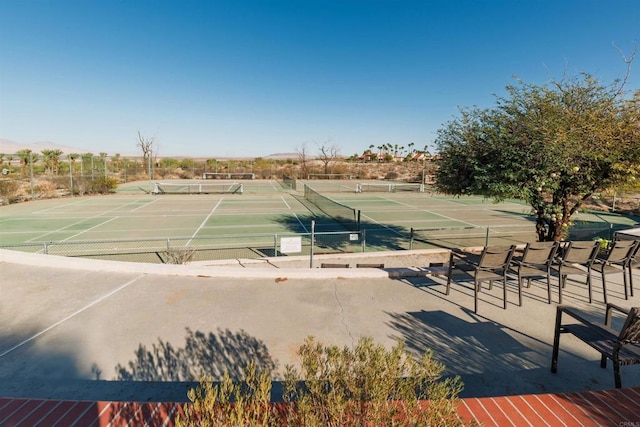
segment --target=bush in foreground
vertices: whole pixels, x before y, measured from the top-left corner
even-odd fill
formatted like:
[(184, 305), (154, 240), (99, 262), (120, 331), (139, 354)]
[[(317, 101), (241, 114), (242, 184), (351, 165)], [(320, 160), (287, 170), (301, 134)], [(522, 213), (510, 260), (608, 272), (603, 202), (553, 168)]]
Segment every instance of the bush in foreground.
[(406, 353), (404, 343), (399, 343), (390, 350), (374, 343), (371, 338), (361, 338), (355, 348), (326, 346), (311, 337), (297, 350), (301, 360), (301, 372), (291, 366), (286, 367), (284, 405), (270, 404), (271, 383), (270, 372), (259, 372), (254, 365), (249, 365), (241, 382), (234, 382), (227, 374), (219, 384), (214, 384), (211, 378), (203, 378), (199, 387), (189, 391), (188, 396), (192, 403), (184, 406), (184, 415), (176, 419), (177, 426), (376, 426), (461, 426), (465, 424), (458, 416), (456, 410), (457, 398), (463, 387), (459, 377), (443, 379), (444, 366), (433, 358), (429, 351), (419, 360)]

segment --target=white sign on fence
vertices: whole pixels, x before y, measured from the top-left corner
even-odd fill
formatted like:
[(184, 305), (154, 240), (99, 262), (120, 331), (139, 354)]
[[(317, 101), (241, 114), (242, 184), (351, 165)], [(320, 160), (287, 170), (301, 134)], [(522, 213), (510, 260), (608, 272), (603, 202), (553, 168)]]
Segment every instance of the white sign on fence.
[(298, 253), (302, 251), (302, 237), (282, 237), (280, 240), (280, 253)]

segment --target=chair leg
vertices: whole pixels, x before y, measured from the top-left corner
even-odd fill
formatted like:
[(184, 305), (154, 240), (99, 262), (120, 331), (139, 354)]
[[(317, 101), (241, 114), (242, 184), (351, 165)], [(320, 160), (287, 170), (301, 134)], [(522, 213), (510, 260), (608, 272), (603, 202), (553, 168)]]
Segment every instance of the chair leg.
[[(602, 282), (603, 292), (604, 303), (607, 304), (607, 298), (606, 285), (605, 268), (603, 267), (601, 274), (602, 278)], [(626, 291), (626, 274), (624, 279), (625, 283), (625, 293)]]
[[(503, 309), (506, 309), (507, 307), (507, 280), (506, 275), (503, 280)], [(521, 306), (521, 301), (520, 304)]]
[(628, 295), (627, 284), (627, 282), (628, 284), (626, 271), (623, 266), (623, 278), (624, 288), (625, 300), (628, 300)]
[(551, 280), (549, 272), (547, 275), (547, 282), (548, 304), (551, 304), (552, 297), (551, 294)]
[(448, 295), (450, 294), (451, 276), (452, 276), (453, 264), (454, 263), (450, 262), (449, 267), (447, 274), (447, 279), (446, 290), (445, 294)]
[[(519, 306), (522, 306), (522, 285), (520, 281), (518, 281), (518, 290)], [(506, 281), (505, 283), (505, 289), (506, 287)]]
[(474, 283), (474, 313), (476, 313), (477, 315), (478, 309), (478, 296), (480, 289), (480, 283)]
[(591, 282), (591, 278), (590, 271), (587, 275), (587, 279), (586, 279), (588, 290), (589, 303), (592, 303), (592, 291)]
[(556, 312), (556, 317), (554, 335), (554, 340), (552, 353), (551, 370), (552, 374), (557, 372), (558, 355), (559, 351), (560, 337), (561, 323), (562, 311), (560, 307), (557, 307)]
[(634, 296), (633, 289), (633, 275), (632, 266), (633, 265), (629, 264), (629, 286), (630, 296), (632, 297)]
[(622, 387), (621, 382), (620, 369), (620, 365), (618, 361), (619, 360), (613, 360), (613, 365), (615, 388), (619, 388), (618, 389)]
[(562, 289), (566, 280), (566, 276), (562, 276), (562, 274), (560, 274), (559, 279), (559, 287), (558, 285), (559, 293), (559, 297), (558, 304), (562, 304)]

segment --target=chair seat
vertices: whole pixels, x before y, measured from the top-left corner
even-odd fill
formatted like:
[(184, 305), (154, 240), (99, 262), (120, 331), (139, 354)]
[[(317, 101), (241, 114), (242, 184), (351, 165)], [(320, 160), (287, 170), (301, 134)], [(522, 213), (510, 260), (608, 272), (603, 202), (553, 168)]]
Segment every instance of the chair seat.
[(547, 275), (546, 267), (543, 264), (539, 267), (529, 266), (523, 263), (519, 268), (519, 272), (522, 277), (546, 277)]
[(592, 266), (594, 270), (601, 273), (604, 270), (605, 273), (620, 273), (624, 272), (624, 265), (612, 264), (597, 263)]
[(563, 265), (561, 270), (563, 275), (567, 275), (578, 274), (582, 275), (586, 274), (587, 270), (587, 269), (580, 266), (576, 264), (567, 264)]
[[(613, 349), (617, 342), (617, 334), (619, 333), (603, 324), (593, 323), (589, 327), (582, 324), (562, 325), (563, 332), (569, 332), (602, 354), (611, 359), (613, 358)], [(621, 348), (618, 355), (618, 360), (621, 365), (629, 365), (640, 364), (640, 347), (635, 345), (628, 345)]]
[(502, 271), (487, 271), (479, 270), (475, 275), (476, 280), (481, 281), (486, 281), (503, 280), (504, 278)]

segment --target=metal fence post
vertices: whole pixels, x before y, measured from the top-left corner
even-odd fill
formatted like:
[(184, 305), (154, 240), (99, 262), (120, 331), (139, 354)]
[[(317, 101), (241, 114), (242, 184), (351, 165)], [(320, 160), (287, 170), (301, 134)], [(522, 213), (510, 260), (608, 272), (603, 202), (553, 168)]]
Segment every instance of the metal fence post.
[(274, 256), (276, 257), (278, 256), (278, 252), (277, 237), (278, 237), (277, 233), (275, 234), (274, 235)]
[(170, 251), (171, 249), (170, 243), (170, 239), (168, 237), (166, 240), (167, 251)]
[(490, 228), (488, 225), (486, 228), (486, 235), (485, 242), (485, 246), (488, 246), (489, 244), (489, 240)]
[(410, 235), (409, 250), (412, 250), (413, 248), (414, 230), (412, 226), (410, 230)]
[(366, 252), (366, 230), (362, 230), (360, 233), (361, 243), (362, 249), (362, 253)]
[(313, 258), (315, 239), (315, 220), (311, 220), (311, 236), (310, 255), (310, 268), (313, 268)]
[(44, 249), (43, 247), (44, 254), (48, 254), (48, 242), (44, 242)]

